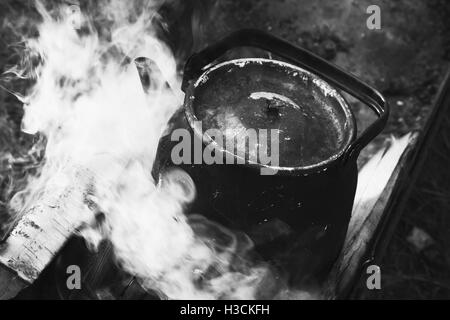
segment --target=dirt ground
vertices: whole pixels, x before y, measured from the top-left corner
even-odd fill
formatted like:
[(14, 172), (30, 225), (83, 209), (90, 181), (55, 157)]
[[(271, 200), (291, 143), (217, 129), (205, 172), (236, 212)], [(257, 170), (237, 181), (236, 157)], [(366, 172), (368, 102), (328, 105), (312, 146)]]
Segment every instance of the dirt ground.
[[(379, 0), (375, 1), (331, 0), (218, 0), (217, 4), (209, 14), (202, 43), (210, 43), (232, 30), (244, 27), (253, 27), (265, 30), (306, 48), (352, 72), (377, 88), (386, 96), (393, 110), (387, 128), (378, 139), (381, 144), (388, 135), (400, 136), (414, 130), (421, 130), (430, 112), (434, 96), (447, 68), (450, 56), (450, 3), (445, 0)], [(386, 299), (419, 299), (450, 298), (450, 171), (448, 166), (450, 155), (450, 117), (448, 114), (412, 194), (382, 264), (382, 290), (376, 292), (362, 291), (361, 298)], [(20, 132), (21, 104), (6, 90), (0, 89), (0, 220), (6, 217), (8, 199), (20, 186), (26, 173), (32, 171), (40, 156), (29, 149), (34, 138)], [(32, 1), (2, 0), (0, 4), (0, 73), (18, 61), (20, 48), (18, 41), (20, 32), (31, 33), (21, 21), (24, 16), (36, 16), (31, 5)], [(369, 30), (366, 26), (366, 7), (375, 3), (381, 7), (382, 30)], [(408, 239), (414, 227), (431, 236), (430, 245), (420, 251)], [(358, 119), (358, 127), (363, 128), (374, 119), (371, 113), (356, 100), (350, 100)], [(11, 83), (6, 76), (0, 80), (0, 86), (17, 90), (25, 88), (28, 84), (22, 81)], [(8, 26), (9, 21), (15, 21), (17, 35)], [(365, 150), (361, 161), (370, 156), (372, 150)], [(20, 159), (11, 163), (10, 158)]]

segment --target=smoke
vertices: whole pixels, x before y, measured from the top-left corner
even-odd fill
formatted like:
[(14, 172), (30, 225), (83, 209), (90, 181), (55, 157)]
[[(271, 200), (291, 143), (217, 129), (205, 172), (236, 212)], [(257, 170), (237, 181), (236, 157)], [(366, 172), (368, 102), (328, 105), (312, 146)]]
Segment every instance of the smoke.
[[(93, 214), (100, 212), (104, 214), (105, 220), (101, 231), (94, 229), (82, 232), (94, 247), (101, 238), (111, 240), (118, 263), (123, 269), (137, 277), (144, 288), (157, 292), (161, 298), (180, 299), (217, 299), (222, 298), (249, 299), (261, 297), (261, 292), (275, 292), (280, 288), (267, 265), (252, 263), (247, 257), (253, 246), (251, 240), (243, 234), (233, 233), (203, 217), (185, 214), (184, 207), (195, 196), (195, 187), (187, 174), (181, 171), (171, 172), (160, 181), (154, 181), (150, 173), (154, 161), (159, 139), (170, 117), (182, 104), (182, 94), (176, 59), (166, 44), (160, 39), (158, 30), (164, 23), (158, 14), (162, 1), (140, 1), (102, 0), (79, 10), (71, 3), (50, 7), (38, 1), (36, 7), (41, 17), (37, 36), (26, 40), (25, 61), (34, 60), (32, 69), (16, 68), (12, 70), (17, 76), (33, 75), (35, 82), (25, 96), (18, 96), (24, 103), (23, 131), (45, 137), (45, 157), (38, 174), (29, 177), (28, 185), (11, 200), (10, 207), (18, 215), (40, 198), (41, 190), (45, 187), (47, 193), (62, 192), (58, 186), (83, 190), (87, 206)], [(142, 56), (150, 58), (149, 86), (144, 92), (133, 60)], [(83, 208), (79, 216), (88, 219)], [(48, 190), (50, 182), (53, 190)]]

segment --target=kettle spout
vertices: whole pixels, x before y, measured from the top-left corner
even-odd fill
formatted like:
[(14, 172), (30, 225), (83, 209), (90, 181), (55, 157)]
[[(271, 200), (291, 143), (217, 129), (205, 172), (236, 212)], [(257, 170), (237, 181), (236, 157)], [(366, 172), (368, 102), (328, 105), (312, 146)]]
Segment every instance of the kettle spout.
[(160, 90), (164, 88), (172, 88), (163, 73), (154, 60), (146, 57), (139, 57), (134, 60), (141, 82), (143, 89), (146, 94), (153, 90), (154, 91)]
[(139, 75), (142, 86), (145, 93), (148, 93), (152, 84), (151, 81), (151, 77), (152, 71), (155, 67), (156, 69), (156, 64), (151, 59), (144, 57), (139, 57), (134, 60), (135, 64)]

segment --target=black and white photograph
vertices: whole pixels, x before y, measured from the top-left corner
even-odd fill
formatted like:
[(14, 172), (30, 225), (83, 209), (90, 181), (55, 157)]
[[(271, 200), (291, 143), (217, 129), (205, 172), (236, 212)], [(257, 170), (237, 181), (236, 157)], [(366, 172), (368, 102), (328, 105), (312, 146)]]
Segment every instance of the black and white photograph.
[(278, 317), (292, 306), (300, 309), (305, 300), (450, 300), (450, 0), (0, 0), (0, 300), (142, 300), (165, 314), (167, 319), (233, 318), (255, 316), (259, 319)]

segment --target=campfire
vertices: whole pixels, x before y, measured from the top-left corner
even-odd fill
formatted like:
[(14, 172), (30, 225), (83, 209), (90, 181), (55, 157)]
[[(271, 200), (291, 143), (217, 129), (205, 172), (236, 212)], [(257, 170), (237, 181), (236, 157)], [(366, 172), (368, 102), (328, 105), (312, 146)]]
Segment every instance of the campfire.
[[(250, 30), (238, 32), (190, 58), (185, 67), (184, 43), (174, 48), (173, 41), (184, 42), (168, 35), (172, 21), (165, 20), (164, 10), (180, 8), (175, 1), (137, 1), (105, 0), (84, 6), (77, 2), (54, 5), (36, 1), (39, 21), (29, 27), (37, 29), (36, 35), (24, 39), (23, 62), (7, 71), (8, 76), (31, 79), (32, 84), (27, 91), (14, 94), (23, 104), (22, 130), (38, 140), (33, 148), (43, 155), (24, 185), (10, 200), (8, 227), (0, 247), (0, 288), (0, 298), (10, 298), (37, 281), (52, 264), (64, 268), (64, 256), (74, 236), (84, 240), (76, 245), (107, 261), (121, 274), (112, 282), (90, 288), (93, 297), (115, 297), (115, 285), (122, 291), (135, 285), (145, 295), (162, 299), (278, 299), (319, 298), (322, 284), (342, 248), (351, 214), (357, 181), (357, 158), (361, 149), (382, 131), (389, 111), (383, 97), (357, 79), (341, 71), (336, 71), (325, 61), (274, 37)], [(224, 49), (248, 44), (267, 50), (278, 48), (276, 53), (287, 62), (270, 59), (237, 60), (216, 65), (208, 70)], [(353, 115), (337, 89), (349, 92), (376, 111), (378, 118), (358, 139)], [(231, 163), (221, 162), (227, 153), (229, 159), (240, 145), (247, 146), (245, 139), (228, 149), (225, 139), (231, 135), (232, 139), (249, 128), (246, 110), (251, 110), (259, 129), (263, 128), (265, 135), (255, 134), (249, 145), (256, 148)], [(184, 145), (178, 161), (169, 161), (175, 129), (180, 129), (180, 122), (196, 140)], [(188, 28), (193, 32), (188, 45), (197, 52), (199, 48), (199, 13), (195, 9)], [(208, 166), (196, 161), (197, 154), (187, 155), (189, 149), (210, 155)], [(210, 129), (197, 135), (197, 115)], [(267, 132), (271, 132), (283, 142), (275, 148)], [(229, 104), (239, 97), (238, 114)], [(272, 155), (263, 162), (261, 150)], [(370, 200), (378, 199), (382, 187)], [(59, 280), (57, 286), (65, 286), (66, 282)], [(221, 107), (210, 111), (210, 105)]]
[[(177, 62), (170, 49), (158, 36), (156, 26), (161, 23), (157, 12), (160, 2), (152, 1), (136, 10), (135, 5), (124, 1), (105, 1), (98, 5), (101, 12), (98, 16), (85, 15), (69, 6), (46, 8), (43, 3), (37, 2), (37, 9), (42, 19), (38, 26), (39, 37), (27, 39), (25, 59), (39, 58), (39, 64), (34, 67), (35, 83), (26, 95), (18, 97), (24, 102), (23, 130), (28, 133), (42, 135), (46, 139), (45, 156), (37, 174), (29, 177), (26, 187), (11, 200), (12, 230), (6, 240), (6, 249), (2, 251), (1, 262), (16, 273), (27, 283), (34, 282), (70, 236), (75, 233), (83, 237), (94, 250), (102, 239), (108, 239), (113, 245), (116, 261), (123, 269), (137, 277), (144, 288), (156, 291), (163, 298), (253, 298), (264, 276), (270, 272), (262, 266), (250, 266), (241, 271), (231, 271), (231, 262), (241, 244), (232, 233), (204, 219), (196, 219), (197, 229), (211, 229), (233, 239), (224, 244), (211, 241), (207, 236), (194, 231), (182, 209), (195, 192), (194, 186), (180, 183), (179, 176), (175, 173), (160, 184), (152, 177), (151, 172), (159, 140), (170, 117), (182, 105), (181, 79), (177, 69)], [(145, 55), (151, 60), (149, 86), (143, 90), (134, 59)], [(95, 218), (100, 212), (105, 218), (101, 228), (96, 228)], [(11, 71), (20, 76), (30, 72), (19, 66)], [(216, 274), (209, 279), (206, 275), (213, 267)]]

